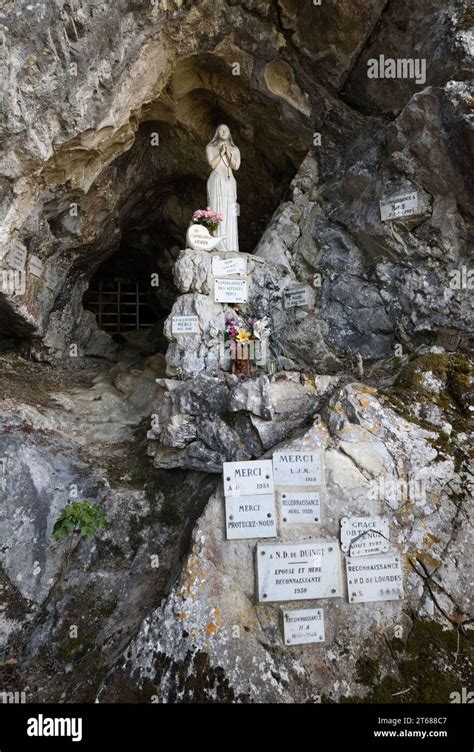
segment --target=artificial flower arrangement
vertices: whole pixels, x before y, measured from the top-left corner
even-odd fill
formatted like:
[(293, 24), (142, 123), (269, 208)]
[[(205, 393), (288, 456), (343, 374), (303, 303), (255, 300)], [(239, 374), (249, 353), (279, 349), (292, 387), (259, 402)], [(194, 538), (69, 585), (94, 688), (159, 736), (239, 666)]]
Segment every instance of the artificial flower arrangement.
[[(265, 345), (265, 341), (269, 334), (269, 320), (265, 317), (261, 319), (257, 319), (254, 317), (248, 317), (241, 314), (234, 313), (226, 317), (224, 339), (225, 344), (228, 344), (231, 353), (233, 372), (239, 361), (248, 361), (245, 370), (237, 367), (237, 371), (250, 375), (250, 359), (260, 359), (261, 355), (261, 347)], [(259, 346), (255, 347), (258, 342)]]
[(194, 212), (192, 216), (192, 222), (195, 224), (200, 224), (207, 228), (210, 233), (214, 233), (218, 228), (220, 223), (222, 222), (224, 218), (223, 214), (213, 211), (209, 206), (205, 209), (199, 209)]

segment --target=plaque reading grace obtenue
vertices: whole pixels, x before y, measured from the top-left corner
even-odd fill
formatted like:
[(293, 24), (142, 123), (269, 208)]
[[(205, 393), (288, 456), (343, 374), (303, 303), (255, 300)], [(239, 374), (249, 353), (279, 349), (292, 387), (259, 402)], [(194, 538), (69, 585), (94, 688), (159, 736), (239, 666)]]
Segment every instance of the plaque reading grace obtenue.
[(281, 544), (259, 543), (256, 550), (258, 599), (261, 602), (302, 600), (319, 598), (340, 597), (342, 592), (339, 548), (336, 541), (309, 540), (300, 543), (292, 544)]

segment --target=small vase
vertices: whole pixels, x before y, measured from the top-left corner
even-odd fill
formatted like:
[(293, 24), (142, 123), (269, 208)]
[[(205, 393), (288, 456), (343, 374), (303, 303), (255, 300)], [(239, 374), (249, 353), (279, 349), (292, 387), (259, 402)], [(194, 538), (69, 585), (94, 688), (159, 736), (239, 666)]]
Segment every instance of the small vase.
[(249, 359), (240, 359), (236, 358), (232, 360), (232, 374), (237, 376), (241, 375), (247, 377), (251, 376), (251, 364)]

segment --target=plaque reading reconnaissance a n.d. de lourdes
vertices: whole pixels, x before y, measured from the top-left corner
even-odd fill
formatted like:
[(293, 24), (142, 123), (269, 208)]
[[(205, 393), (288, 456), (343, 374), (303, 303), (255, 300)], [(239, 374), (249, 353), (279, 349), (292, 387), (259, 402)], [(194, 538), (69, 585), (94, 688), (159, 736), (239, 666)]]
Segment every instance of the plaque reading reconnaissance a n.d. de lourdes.
[(339, 547), (337, 541), (317, 540), (308, 540), (300, 543), (290, 544), (258, 543), (256, 548), (258, 601), (262, 602), (302, 600), (320, 598), (340, 597), (342, 592), (341, 573)]
[(346, 559), (348, 591), (349, 603), (363, 603), (375, 601), (383, 601), (398, 600), (404, 598), (403, 587), (403, 575), (401, 557), (398, 553), (388, 555), (351, 558)]
[(273, 465), (275, 485), (288, 487), (293, 486), (299, 487), (320, 486), (322, 483), (322, 459), (320, 450), (307, 451), (287, 452), (288, 451), (276, 452), (273, 455)]

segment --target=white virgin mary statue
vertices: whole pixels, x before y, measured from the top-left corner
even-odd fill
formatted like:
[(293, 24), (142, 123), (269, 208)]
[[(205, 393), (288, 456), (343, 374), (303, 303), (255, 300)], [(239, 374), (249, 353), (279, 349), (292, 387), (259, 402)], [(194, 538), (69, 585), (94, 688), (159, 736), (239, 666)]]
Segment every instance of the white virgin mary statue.
[(223, 236), (221, 243), (217, 246), (218, 250), (231, 251), (239, 251), (237, 218), (240, 211), (237, 202), (237, 188), (233, 170), (239, 170), (241, 160), (240, 151), (233, 142), (230, 131), (227, 125), (221, 124), (217, 128), (212, 140), (207, 144), (206, 153), (207, 160), (212, 169), (207, 184), (207, 192), (208, 206), (213, 210), (222, 214), (224, 218), (218, 229), (218, 236)]

